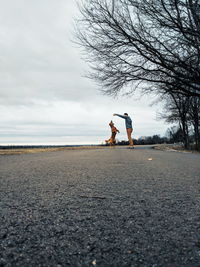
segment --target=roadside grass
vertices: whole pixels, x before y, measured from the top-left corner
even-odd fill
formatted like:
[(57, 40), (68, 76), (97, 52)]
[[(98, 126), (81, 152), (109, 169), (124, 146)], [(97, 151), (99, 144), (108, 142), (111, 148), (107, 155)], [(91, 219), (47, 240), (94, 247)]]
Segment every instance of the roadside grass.
[(194, 149), (188, 149), (188, 150), (183, 147), (185, 146), (178, 144), (157, 144), (159, 145), (155, 145), (154, 144), (153, 149), (165, 151), (183, 152), (184, 153), (200, 153), (200, 151), (198, 151)]
[(75, 150), (92, 149), (100, 149), (104, 147), (100, 146), (74, 146), (72, 147), (59, 147), (35, 148), (12, 148), (0, 149), (0, 155), (12, 155), (29, 154), (45, 152), (51, 152), (67, 150)]

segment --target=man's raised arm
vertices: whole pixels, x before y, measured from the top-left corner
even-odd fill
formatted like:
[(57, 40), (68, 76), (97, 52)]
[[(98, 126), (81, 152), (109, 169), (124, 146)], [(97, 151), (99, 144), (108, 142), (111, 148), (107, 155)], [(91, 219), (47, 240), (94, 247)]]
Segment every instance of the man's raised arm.
[(113, 116), (117, 116), (122, 118), (125, 119), (127, 118), (127, 115), (122, 115), (114, 113)]

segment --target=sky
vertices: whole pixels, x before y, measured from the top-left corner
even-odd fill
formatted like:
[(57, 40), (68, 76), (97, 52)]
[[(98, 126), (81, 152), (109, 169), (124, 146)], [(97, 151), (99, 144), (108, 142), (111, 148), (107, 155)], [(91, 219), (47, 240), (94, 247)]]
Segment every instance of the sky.
[(148, 96), (139, 97), (138, 93), (134, 96), (113, 98), (102, 94), (94, 81), (85, 78), (85, 74), (88, 70), (87, 64), (82, 58), (81, 49), (73, 42), (74, 36), (73, 21), (79, 15), (75, 0), (0, 0), (1, 7), (0, 12), (0, 112), (1, 116), (0, 125), (0, 144), (50, 144), (55, 145), (62, 144), (100, 144), (110, 137), (109, 121), (113, 120), (120, 133), (117, 137), (118, 140), (127, 140), (124, 122), (121, 118), (113, 117), (113, 113), (122, 114), (126, 112), (131, 116), (133, 123), (133, 137), (148, 136), (156, 134), (164, 135), (168, 126), (161, 120), (157, 120), (157, 113), (161, 111), (161, 105), (151, 106), (155, 98)]

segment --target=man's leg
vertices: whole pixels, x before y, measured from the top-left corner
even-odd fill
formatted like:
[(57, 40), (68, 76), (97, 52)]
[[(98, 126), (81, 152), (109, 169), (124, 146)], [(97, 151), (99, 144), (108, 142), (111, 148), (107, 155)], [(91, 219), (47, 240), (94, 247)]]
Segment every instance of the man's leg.
[(131, 135), (132, 133), (132, 128), (127, 128), (127, 134), (129, 142), (129, 145), (132, 146), (134, 145), (133, 142)]

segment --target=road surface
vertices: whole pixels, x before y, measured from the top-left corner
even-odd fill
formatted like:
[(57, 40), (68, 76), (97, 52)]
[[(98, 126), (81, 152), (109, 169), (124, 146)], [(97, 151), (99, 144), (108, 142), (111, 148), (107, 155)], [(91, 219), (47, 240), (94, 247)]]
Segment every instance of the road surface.
[(0, 266), (123, 266), (200, 266), (200, 154), (159, 151), (148, 148), (146, 149), (137, 148), (133, 150), (124, 147), (83, 150), (51, 152), (33, 154), (9, 155), (0, 156)]

